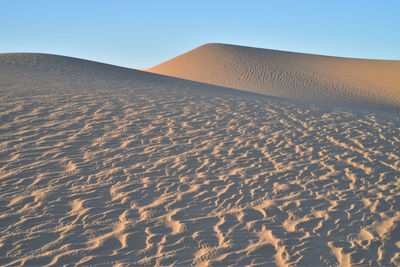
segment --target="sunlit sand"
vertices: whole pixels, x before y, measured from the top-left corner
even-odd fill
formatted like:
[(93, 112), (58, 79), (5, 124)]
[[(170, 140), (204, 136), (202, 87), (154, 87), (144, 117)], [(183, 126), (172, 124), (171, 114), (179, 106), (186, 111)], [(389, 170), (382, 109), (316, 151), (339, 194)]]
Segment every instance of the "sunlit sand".
[(211, 44), (148, 70), (177, 78), (73, 58), (41, 54), (0, 54), (0, 265), (22, 265), (35, 266), (73, 264), (82, 265), (222, 265), (277, 266), (300, 265), (310, 266), (331, 265), (400, 265), (400, 119), (398, 115), (400, 65), (399, 61), (381, 61), (338, 58)]
[(288, 52), (222, 44), (207, 44), (147, 70), (148, 71), (171, 76), (264, 94), (284, 98), (324, 104), (334, 104), (381, 108), (400, 107), (400, 61), (355, 59), (323, 56)]

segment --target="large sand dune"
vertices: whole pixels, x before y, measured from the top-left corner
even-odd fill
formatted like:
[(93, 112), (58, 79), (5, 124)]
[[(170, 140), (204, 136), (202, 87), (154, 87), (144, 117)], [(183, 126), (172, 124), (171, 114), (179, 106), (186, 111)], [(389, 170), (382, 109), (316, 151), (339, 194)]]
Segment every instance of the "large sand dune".
[(66, 57), (32, 54), (6, 54), (0, 56), (0, 264), (37, 266), (70, 264), (85, 265), (232, 265), (267, 266), (304, 265), (308, 266), (361, 264), (368, 265), (400, 265), (400, 118), (392, 114), (313, 106), (275, 98), (261, 97), (239, 91)]
[(315, 102), (363, 106), (383, 108), (394, 107), (400, 108), (400, 61), (353, 59), (296, 53), (222, 44), (207, 44), (149, 69), (146, 71), (222, 86), (290, 99)]

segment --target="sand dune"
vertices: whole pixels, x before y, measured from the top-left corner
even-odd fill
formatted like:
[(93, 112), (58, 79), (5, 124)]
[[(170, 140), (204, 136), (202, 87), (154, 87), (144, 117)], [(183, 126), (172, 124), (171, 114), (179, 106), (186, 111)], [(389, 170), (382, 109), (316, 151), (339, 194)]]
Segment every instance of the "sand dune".
[(400, 107), (400, 61), (353, 59), (296, 53), (223, 44), (207, 44), (146, 70), (157, 73), (202, 82), (290, 99), (315, 102), (373, 107)]
[[(11, 53), (7, 54), (0, 54), (0, 76), (3, 88), (7, 85), (7, 81), (11, 85), (17, 81), (20, 83), (25, 82), (30, 83), (34, 86), (43, 87), (42, 83), (50, 84), (54, 82), (55, 86), (68, 90), (78, 85), (81, 90), (80, 82), (90, 83), (95, 84), (104, 85), (104, 83), (110, 82), (110, 86), (116, 85), (119, 89), (123, 83), (128, 82), (135, 81), (135, 83), (148, 82), (152, 80), (156, 82), (160, 79), (160, 75), (149, 74), (142, 71), (101, 63), (70, 57), (56, 55), (32, 53)], [(169, 79), (173, 81), (178, 79)], [(167, 79), (164, 76), (163, 80)]]
[(70, 264), (83, 265), (224, 265), (275, 266), (304, 265), (308, 266), (335, 265), (400, 265), (400, 118), (394, 114), (313, 106), (275, 98), (255, 96), (247, 93), (94, 62), (58, 56), (31, 54), (7, 54), (0, 56), (0, 266), (17, 265), (37, 266)]

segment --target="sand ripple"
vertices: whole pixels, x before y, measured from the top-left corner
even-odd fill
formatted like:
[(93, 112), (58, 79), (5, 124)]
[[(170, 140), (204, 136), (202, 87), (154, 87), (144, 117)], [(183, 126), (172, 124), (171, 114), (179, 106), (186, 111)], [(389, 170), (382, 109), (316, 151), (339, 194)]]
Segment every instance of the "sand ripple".
[(397, 115), (318, 108), (265, 98), (258, 98), (237, 92), (162, 86), (150, 83), (146, 85), (91, 89), (59, 91), (50, 87), (32, 95), (32, 88), (1, 89), (0, 124), (0, 265), (118, 264), (151, 265), (228, 265), (347, 265), (351, 264), (400, 265), (400, 145), (400, 120)]

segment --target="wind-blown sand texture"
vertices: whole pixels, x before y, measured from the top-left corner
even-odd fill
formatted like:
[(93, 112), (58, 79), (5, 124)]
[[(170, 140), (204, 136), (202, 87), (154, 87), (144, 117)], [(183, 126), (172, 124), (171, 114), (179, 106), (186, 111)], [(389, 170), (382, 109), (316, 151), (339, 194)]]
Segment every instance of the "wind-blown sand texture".
[(149, 69), (148, 71), (160, 74), (259, 93), (289, 99), (313, 102), (365, 106), (379, 108), (400, 108), (400, 61), (355, 59), (305, 54), (247, 47), (222, 44), (207, 44)]
[(156, 265), (278, 265), (394, 265), (400, 265), (400, 120), (398, 114), (364, 110), (353, 111), (345, 108), (321, 107), (274, 98), (77, 59), (58, 56), (35, 54), (2, 54), (0, 60), (0, 265), (59, 265), (66, 264), (89, 265), (97, 264)]

